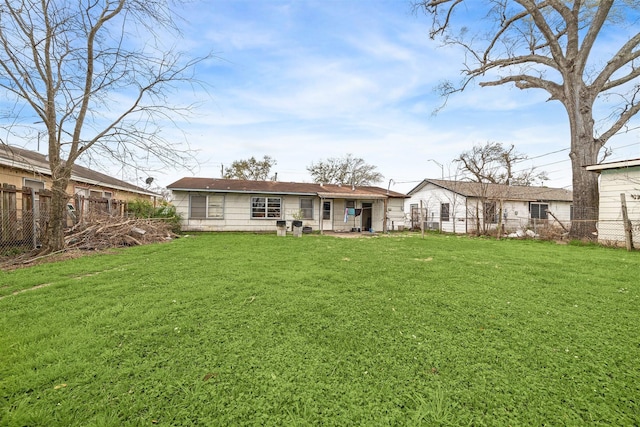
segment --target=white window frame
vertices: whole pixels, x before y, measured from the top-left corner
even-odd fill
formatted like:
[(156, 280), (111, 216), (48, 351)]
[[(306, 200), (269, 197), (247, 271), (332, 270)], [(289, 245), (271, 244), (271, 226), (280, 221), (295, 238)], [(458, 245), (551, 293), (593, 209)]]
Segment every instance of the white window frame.
[(252, 196), (250, 199), (250, 218), (259, 220), (268, 219), (282, 219), (282, 197), (276, 196), (261, 195), (259, 196)]
[(443, 222), (449, 222), (450, 220), (450, 203), (441, 203), (440, 208), (440, 221)]
[[(44, 190), (45, 188), (45, 182), (43, 181), (27, 178), (23, 178), (23, 186), (25, 187), (32, 188), (36, 190)], [(28, 184), (31, 183), (31, 185)]]
[[(224, 219), (225, 201), (225, 196), (221, 194), (189, 194), (189, 219), (212, 219), (217, 220)], [(204, 216), (193, 216), (193, 198), (195, 197), (204, 198)], [(199, 205), (198, 208), (202, 209)]]
[[(549, 209), (549, 204), (544, 202), (530, 202), (529, 210), (531, 219), (548, 219), (548, 215), (546, 211)], [(534, 216), (534, 206), (536, 206), (536, 210), (537, 216)], [(546, 206), (546, 209), (542, 210), (542, 206)]]
[[(314, 216), (313, 217), (314, 209), (314, 199), (312, 198), (300, 198), (299, 204), (300, 210), (301, 211), (303, 215), (302, 219), (309, 220), (313, 220)], [(310, 202), (310, 206), (303, 207), (303, 201)]]

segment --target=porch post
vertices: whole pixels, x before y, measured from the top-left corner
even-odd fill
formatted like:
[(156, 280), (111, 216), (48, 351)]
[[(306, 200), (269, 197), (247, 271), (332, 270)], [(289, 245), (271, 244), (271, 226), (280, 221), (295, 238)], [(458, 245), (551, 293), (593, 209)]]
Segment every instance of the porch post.
[(323, 235), (323, 210), (324, 198), (322, 197), (320, 197), (319, 212), (319, 216), (318, 214), (319, 220), (319, 226), (320, 234)]
[(388, 198), (385, 198), (384, 200), (383, 207), (384, 211), (383, 216), (383, 233), (387, 233), (388, 232), (387, 217), (388, 202)]

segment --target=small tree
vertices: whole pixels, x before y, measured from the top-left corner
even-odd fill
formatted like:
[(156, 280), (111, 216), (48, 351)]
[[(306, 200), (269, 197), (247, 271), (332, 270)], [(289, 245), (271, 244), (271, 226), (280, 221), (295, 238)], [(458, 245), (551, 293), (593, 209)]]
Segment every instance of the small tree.
[(529, 186), (548, 179), (546, 172), (536, 172), (534, 167), (519, 171), (513, 170), (516, 164), (528, 158), (525, 154), (517, 152), (513, 143), (510, 147), (506, 148), (500, 143), (494, 142), (488, 142), (484, 145), (475, 145), (470, 151), (466, 151), (453, 161), (461, 163), (461, 169), (471, 175), (473, 181), (485, 183)]
[(376, 171), (376, 166), (366, 164), (364, 160), (360, 158), (355, 158), (352, 154), (348, 154), (342, 158), (328, 158), (327, 160), (314, 163), (307, 167), (307, 171), (311, 174), (314, 182), (318, 183), (335, 184), (364, 186), (362, 185), (371, 185), (382, 181), (385, 178), (382, 174)]
[(223, 178), (228, 179), (234, 179), (251, 180), (264, 181), (269, 180), (271, 168), (277, 164), (276, 160), (269, 156), (265, 155), (262, 160), (257, 160), (253, 157), (246, 160), (233, 161), (231, 167), (226, 170), (223, 175)]
[[(73, 167), (81, 157), (100, 161), (108, 157), (124, 165), (147, 164), (151, 160), (156, 160), (169, 167), (193, 165), (195, 160), (188, 149), (181, 149), (174, 139), (168, 140), (160, 131), (160, 120), (168, 120), (172, 126), (175, 115), (188, 113), (191, 107), (181, 107), (171, 102), (170, 92), (178, 89), (181, 83), (194, 85), (193, 67), (204, 58), (191, 59), (163, 43), (179, 32), (168, 0), (108, 0), (82, 1), (0, 0), (0, 96), (15, 104), (4, 114), (5, 128), (9, 137), (27, 138), (35, 133), (36, 124), (42, 124), (36, 135), (45, 140), (52, 181), (52, 200), (44, 250), (58, 250), (64, 247), (64, 223), (68, 198), (67, 190)], [(132, 39), (137, 32), (141, 39)], [(24, 123), (31, 123), (24, 132)]]

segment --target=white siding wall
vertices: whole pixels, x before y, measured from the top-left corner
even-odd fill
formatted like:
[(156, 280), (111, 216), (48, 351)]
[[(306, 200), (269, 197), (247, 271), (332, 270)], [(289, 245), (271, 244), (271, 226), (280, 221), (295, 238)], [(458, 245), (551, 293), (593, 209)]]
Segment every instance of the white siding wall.
[[(224, 219), (189, 219), (189, 194), (207, 195), (213, 193), (194, 193), (174, 191), (174, 204), (178, 213), (182, 216), (182, 231), (189, 231), (276, 231), (276, 220), (287, 220), (287, 227), (291, 227), (291, 222), (300, 208), (300, 196), (287, 195), (283, 196), (271, 195), (265, 197), (279, 197), (283, 200), (281, 206), (282, 218), (254, 219), (250, 218), (251, 206), (251, 196), (264, 196), (260, 194), (237, 194), (229, 193), (225, 194), (224, 209)], [(319, 205), (320, 199), (314, 197), (314, 218), (310, 220), (302, 220), (304, 226), (311, 226), (314, 230), (318, 230)], [(312, 196), (302, 196), (302, 198), (309, 198)]]
[(404, 227), (405, 223), (405, 219), (404, 206), (405, 199), (388, 199), (387, 210), (387, 225), (388, 231), (398, 230), (398, 226), (401, 225)]
[[(410, 206), (415, 203), (419, 209), (421, 201), (426, 214), (425, 222), (430, 223), (434, 222), (439, 224), (440, 229), (445, 232), (465, 233), (475, 231), (478, 217), (482, 228), (483, 200), (476, 198), (468, 198), (450, 191), (427, 183), (422, 189), (415, 192), (405, 203), (405, 212), (407, 220), (407, 226), (410, 226)], [(506, 231), (514, 231), (519, 228), (527, 228), (530, 224), (529, 201), (503, 201), (503, 213), (506, 212), (506, 222), (503, 218)], [(539, 202), (548, 204), (550, 210), (565, 226), (569, 226), (571, 202), (555, 201)], [(442, 203), (449, 203), (449, 221), (441, 221), (441, 207)], [(549, 224), (556, 221), (549, 215)], [(496, 211), (500, 209), (499, 202), (496, 202)], [(488, 228), (495, 227), (492, 223)]]
[[(174, 204), (178, 213), (182, 216), (182, 231), (243, 231), (256, 232), (261, 231), (276, 232), (276, 220), (286, 220), (289, 229), (296, 213), (300, 210), (300, 198), (313, 198), (313, 219), (302, 219), (303, 226), (311, 226), (314, 232), (320, 229), (319, 222), (321, 218), (321, 201), (320, 197), (287, 195), (283, 196), (272, 195), (267, 197), (280, 197), (282, 201), (282, 218), (256, 219), (250, 218), (251, 206), (251, 196), (263, 196), (259, 194), (225, 194), (224, 219), (189, 219), (189, 194), (205, 195), (222, 193), (191, 192), (173, 191)], [(333, 211), (333, 225), (332, 230), (341, 231), (348, 231), (355, 227), (362, 228), (362, 216), (357, 217), (349, 216), (348, 221), (344, 223), (344, 213), (346, 201), (342, 199), (331, 199)], [(384, 211), (384, 204), (383, 200), (364, 201), (372, 204), (372, 228), (378, 232), (383, 231)], [(403, 219), (402, 207), (403, 199), (389, 199), (390, 214), (393, 213), (395, 218)], [(361, 208), (363, 201), (356, 202), (356, 208)]]
[[(409, 199), (404, 201), (405, 211), (407, 222), (407, 226), (410, 226), (411, 217), (410, 206), (415, 203), (419, 208), (422, 201), (422, 207), (425, 213), (424, 221), (428, 223), (438, 223), (441, 230), (447, 232), (451, 232), (462, 233), (467, 233), (467, 226), (466, 222), (467, 214), (466, 198), (460, 195), (433, 185), (428, 183), (427, 185), (412, 195)], [(444, 202), (449, 204), (449, 221), (441, 221), (441, 206)]]
[(624, 246), (625, 240), (620, 194), (625, 193), (628, 216), (635, 228), (633, 235), (634, 248), (640, 247), (640, 231), (637, 226), (640, 225), (640, 166), (623, 169), (602, 170), (600, 181), (600, 191), (598, 237), (599, 242), (617, 242)]

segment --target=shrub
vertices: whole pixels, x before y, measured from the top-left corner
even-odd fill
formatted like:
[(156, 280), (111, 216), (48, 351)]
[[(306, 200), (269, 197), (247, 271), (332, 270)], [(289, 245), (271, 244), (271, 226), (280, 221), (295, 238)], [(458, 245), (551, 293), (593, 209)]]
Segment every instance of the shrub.
[(159, 205), (155, 206), (151, 201), (138, 199), (128, 203), (127, 212), (129, 215), (138, 218), (155, 218), (162, 219), (171, 225), (171, 229), (174, 233), (178, 233), (180, 230), (180, 222), (181, 218), (172, 204), (166, 201), (161, 201)]

